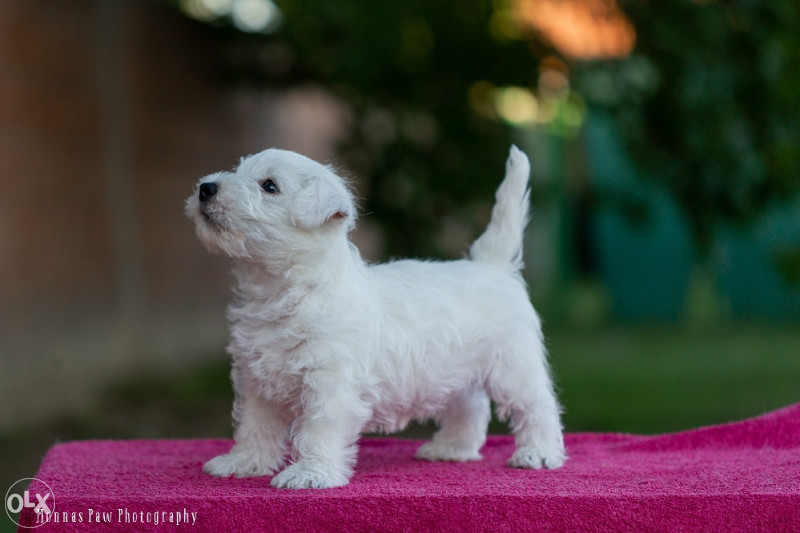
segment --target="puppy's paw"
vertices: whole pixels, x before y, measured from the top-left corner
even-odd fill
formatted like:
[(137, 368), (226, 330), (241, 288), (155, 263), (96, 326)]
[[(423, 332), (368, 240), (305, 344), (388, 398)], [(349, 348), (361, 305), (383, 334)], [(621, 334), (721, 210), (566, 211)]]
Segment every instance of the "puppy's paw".
[(286, 489), (299, 489), (312, 488), (317, 489), (338, 487), (349, 484), (349, 477), (347, 472), (335, 469), (328, 466), (319, 465), (314, 462), (301, 460), (287, 467), (273, 478), (270, 483), (271, 487)]
[(482, 456), (478, 452), (473, 446), (467, 446), (456, 443), (451, 443), (433, 440), (423, 445), (416, 451), (416, 458), (432, 461), (449, 461), (460, 462), (481, 460)]
[(538, 469), (544, 468), (549, 469), (553, 469), (561, 467), (567, 458), (563, 448), (557, 448), (545, 451), (532, 446), (522, 446), (516, 450), (509, 461), (509, 465), (515, 468)]
[(232, 475), (236, 477), (254, 477), (271, 475), (281, 467), (281, 461), (269, 461), (255, 454), (248, 454), (240, 452), (233, 452), (218, 456), (206, 462), (203, 467), (204, 472), (213, 476), (223, 477), (227, 477)]

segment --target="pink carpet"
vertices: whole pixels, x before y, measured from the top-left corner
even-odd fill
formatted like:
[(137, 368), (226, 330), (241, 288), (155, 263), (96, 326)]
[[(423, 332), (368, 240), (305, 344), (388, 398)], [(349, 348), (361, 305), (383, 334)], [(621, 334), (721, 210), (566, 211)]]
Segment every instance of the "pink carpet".
[[(510, 437), (491, 437), (483, 450), (484, 461), (461, 464), (424, 462), (413, 459), (418, 442), (389, 439), (362, 439), (355, 476), (348, 487), (318, 491), (283, 491), (270, 488), (268, 479), (216, 479), (201, 473), (202, 462), (229, 449), (229, 440), (93, 441), (58, 444), (48, 452), (36, 477), (52, 487), (59, 523), (47, 523), (35, 531), (239, 531), (609, 531), (800, 532), (800, 408), (798, 404), (750, 420), (655, 437), (614, 434), (567, 434), (566, 441), (570, 459), (563, 468), (553, 471), (521, 471), (504, 466), (514, 447)], [(35, 515), (27, 508), (22, 523), (34, 526)]]

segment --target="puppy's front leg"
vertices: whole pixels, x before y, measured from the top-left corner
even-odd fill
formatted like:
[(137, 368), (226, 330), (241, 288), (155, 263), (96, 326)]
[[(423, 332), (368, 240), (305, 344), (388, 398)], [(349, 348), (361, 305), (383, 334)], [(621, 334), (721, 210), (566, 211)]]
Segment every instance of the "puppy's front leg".
[(234, 436), (235, 444), (229, 453), (218, 456), (205, 463), (203, 469), (207, 474), (223, 477), (233, 475), (237, 477), (250, 477), (271, 475), (285, 464), (289, 426), (286, 420), (281, 416), (278, 407), (262, 399), (255, 391), (237, 387), (234, 409), (234, 419), (236, 426)]
[(371, 415), (371, 410), (359, 397), (351, 380), (340, 376), (335, 372), (324, 370), (316, 370), (308, 373), (304, 379), (303, 402), (303, 415), (294, 422), (291, 433), (293, 463), (273, 478), (270, 485), (277, 488), (331, 488), (348, 484), (356, 460), (357, 450), (356, 442), (363, 427)]

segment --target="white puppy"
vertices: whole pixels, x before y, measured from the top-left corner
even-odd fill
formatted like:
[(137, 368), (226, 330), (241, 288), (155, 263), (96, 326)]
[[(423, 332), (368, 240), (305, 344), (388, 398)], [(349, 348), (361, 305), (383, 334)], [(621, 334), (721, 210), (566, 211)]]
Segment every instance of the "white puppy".
[[(417, 451), (417, 457), (434, 461), (478, 461), (490, 418), (490, 398), (495, 401), (498, 415), (510, 421), (517, 445), (509, 465), (522, 468), (558, 468), (566, 460), (557, 403), (547, 365), (539, 318), (530, 303), (521, 274), (523, 232), (527, 222), (529, 161), (521, 151), (512, 147), (487, 230), (471, 245), (470, 260), (435, 262), (408, 260), (368, 266), (347, 237), (356, 220), (356, 206), (345, 182), (334, 170), (293, 152), (271, 149), (243, 159), (236, 170), (202, 178), (185, 206), (201, 241), (211, 250), (234, 258), (235, 299), (227, 311), (231, 326), (230, 352), (233, 363), (235, 445), (230, 452), (206, 462), (203, 471), (216, 476), (265, 476), (280, 471), (270, 483), (279, 488), (324, 488), (346, 485), (353, 472), (360, 432), (400, 430), (412, 420), (436, 419), (441, 429)], [(292, 463), (284, 468), (290, 450)]]

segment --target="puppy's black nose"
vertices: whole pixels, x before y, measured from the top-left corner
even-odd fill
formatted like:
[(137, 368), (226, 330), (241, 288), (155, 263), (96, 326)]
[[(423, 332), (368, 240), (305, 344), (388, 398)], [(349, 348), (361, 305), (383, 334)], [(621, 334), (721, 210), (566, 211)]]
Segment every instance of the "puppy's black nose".
[(216, 194), (218, 190), (218, 184), (211, 182), (202, 183), (199, 187), (199, 198), (200, 202), (205, 202), (212, 198)]

